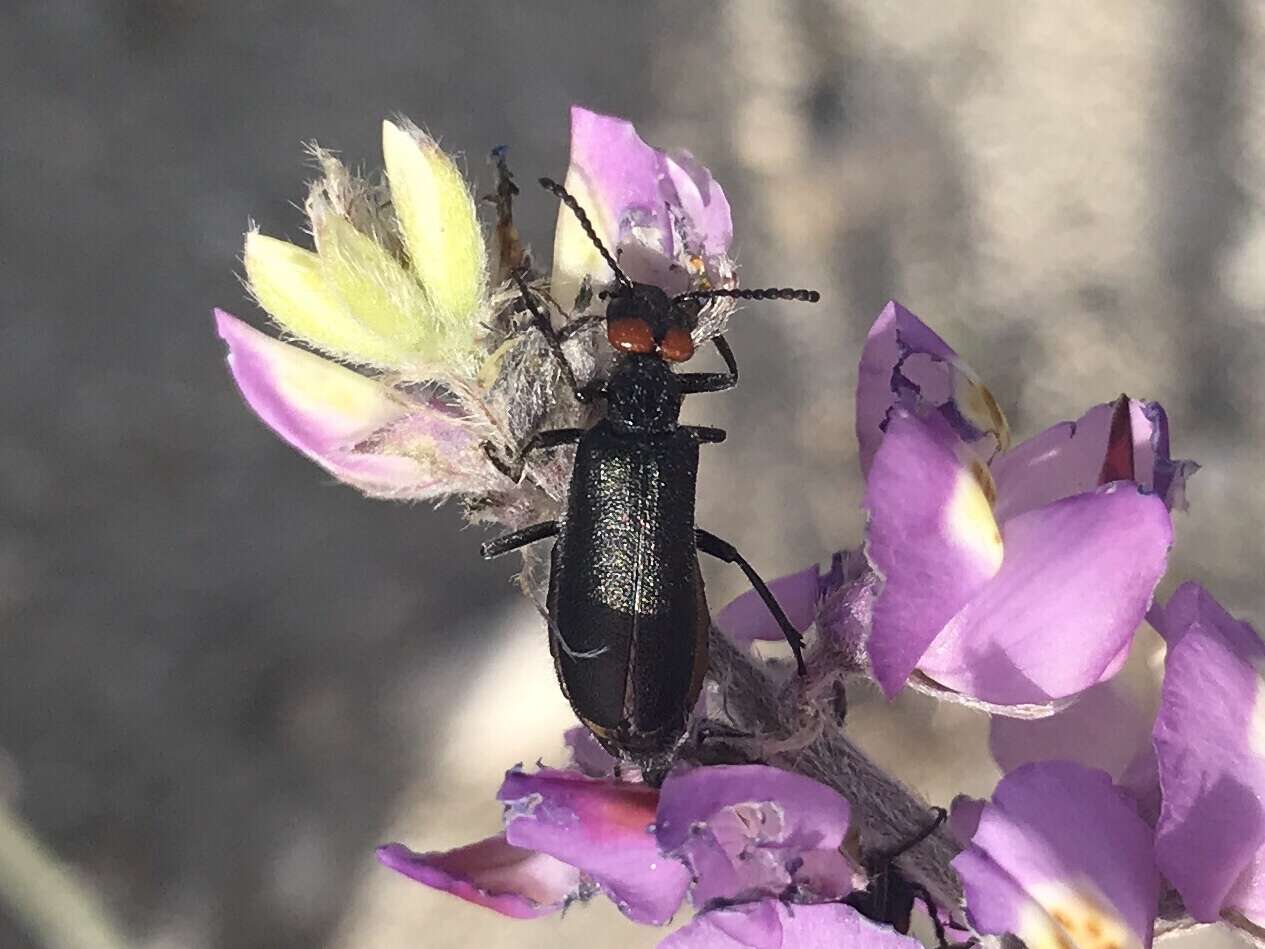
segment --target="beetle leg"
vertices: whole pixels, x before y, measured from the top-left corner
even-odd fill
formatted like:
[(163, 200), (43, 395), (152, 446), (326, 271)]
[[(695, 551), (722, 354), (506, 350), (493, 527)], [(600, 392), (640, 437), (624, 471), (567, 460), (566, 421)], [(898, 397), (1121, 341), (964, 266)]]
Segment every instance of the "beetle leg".
[(559, 529), (557, 520), (551, 520), (538, 523), (503, 535), (481, 545), (481, 554), (486, 559), (492, 559), (532, 543), (557, 535)]
[(727, 438), (727, 433), (722, 429), (709, 426), (681, 426), (682, 429), (694, 435), (700, 444), (713, 444), (722, 442)]
[(952, 943), (948, 941), (946, 929), (938, 914), (936, 904), (925, 886), (919, 883), (910, 881), (905, 882), (914, 897), (923, 902), (927, 914), (933, 928), (936, 941), (937, 949), (970, 949), (978, 944), (973, 938), (963, 943)]
[(559, 342), (564, 342), (591, 326), (605, 320), (604, 314), (591, 314), (566, 323), (556, 334)]
[(727, 373), (680, 373), (677, 378), (683, 394), (724, 391), (735, 387), (738, 382), (738, 367), (732, 350), (723, 336), (718, 334), (712, 340), (726, 365)]
[(521, 272), (517, 270), (510, 273), (519, 289), (521, 298), (532, 315), (534, 325), (545, 339), (557, 362), (564, 379), (577, 401), (586, 404), (592, 400), (593, 394), (589, 386), (580, 387), (571, 365), (562, 348), (563, 339), (553, 326), (547, 313), (539, 307)]
[(534, 452), (577, 443), (586, 430), (566, 428), (549, 430), (537, 433), (509, 460), (505, 459), (491, 442), (484, 442), (481, 447), (492, 465), (508, 478), (516, 483), (521, 481), (526, 458), (530, 454)]
[(929, 824), (910, 839), (902, 842), (891, 849), (873, 852), (872, 857), (875, 862), (890, 863), (931, 836), (947, 819), (947, 812), (944, 808), (936, 806), (933, 810), (936, 816)]
[(696, 528), (696, 542), (699, 550), (725, 562), (738, 565), (744, 573), (782, 630), (795, 657), (799, 675), (806, 675), (806, 670), (802, 654), (803, 640), (799, 632), (795, 630), (782, 608), (763, 580), (754, 569), (731, 544), (700, 528)]

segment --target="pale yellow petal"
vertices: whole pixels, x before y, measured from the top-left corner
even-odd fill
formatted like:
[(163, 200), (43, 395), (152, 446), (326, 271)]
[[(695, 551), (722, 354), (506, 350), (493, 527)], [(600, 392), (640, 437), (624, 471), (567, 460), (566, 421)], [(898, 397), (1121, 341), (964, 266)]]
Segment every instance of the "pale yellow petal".
[(1142, 949), (1143, 942), (1139, 935), (1131, 931), (1121, 913), (1104, 898), (1092, 882), (1084, 881), (1078, 887), (1056, 881), (1031, 887), (1032, 896), (1041, 907), (1031, 906), (1022, 913), (1016, 934), (1032, 949)]
[(384, 338), (356, 320), (337, 291), (327, 283), (321, 261), (316, 253), (286, 242), (252, 231), (246, 235), (244, 259), (250, 290), (260, 304), (284, 330), (341, 359), (386, 368), (396, 367), (407, 358), (407, 353), (393, 341)]
[(401, 127), (389, 121), (383, 121), (383, 153), (396, 217), (408, 252), (410, 264), (430, 300), (435, 318), (446, 324), (452, 340), (473, 339), (476, 322), (482, 318), (487, 290), (487, 253), (471, 194), (456, 164), (428, 136), (411, 126)]
[(323, 197), (315, 193), (307, 204), (324, 278), (340, 295), (349, 312), (364, 326), (389, 342), (394, 349), (413, 362), (433, 362), (438, 359), (444, 340), (443, 333), (434, 319), (425, 293), (409, 271), (383, 247), (332, 210)]
[(959, 473), (953, 494), (945, 511), (947, 533), (964, 549), (975, 555), (990, 575), (1000, 569), (1003, 558), (1003, 541), (993, 513), (992, 504), (996, 491), (991, 475), (982, 463), (974, 461), (969, 469)]

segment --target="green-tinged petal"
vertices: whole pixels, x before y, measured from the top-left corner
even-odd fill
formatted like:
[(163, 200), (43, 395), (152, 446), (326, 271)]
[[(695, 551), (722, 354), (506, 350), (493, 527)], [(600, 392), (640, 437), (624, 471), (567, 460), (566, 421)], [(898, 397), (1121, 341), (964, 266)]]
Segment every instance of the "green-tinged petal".
[(307, 206), (323, 273), (328, 284), (336, 290), (348, 309), (361, 324), (386, 340), (410, 362), (437, 362), (444, 338), (431, 314), (431, 308), (422, 289), (407, 269), (382, 246), (335, 212), (319, 193), (313, 193)]
[(250, 290), (261, 305), (283, 329), (333, 356), (350, 361), (392, 369), (408, 360), (408, 352), (395, 341), (384, 338), (356, 320), (339, 294), (326, 280), (320, 259), (316, 253), (283, 241), (252, 231), (246, 235), (244, 259)]
[[(580, 226), (574, 213), (564, 205), (560, 205), (557, 219), (553, 252), (552, 293), (564, 306), (569, 306), (575, 299), (586, 276), (593, 276), (600, 286), (615, 278), (597, 248)], [(614, 253), (619, 237), (618, 221), (612, 218), (606, 205), (595, 197), (582, 172), (573, 166), (568, 172), (564, 186), (586, 212), (606, 247)]]
[(454, 342), (473, 336), (473, 324), (482, 314), (488, 279), (486, 249), (471, 195), (455, 163), (428, 136), (412, 126), (400, 127), (389, 121), (383, 121), (383, 153), (397, 220), (402, 232), (413, 269), (431, 301), (435, 317), (447, 326)]

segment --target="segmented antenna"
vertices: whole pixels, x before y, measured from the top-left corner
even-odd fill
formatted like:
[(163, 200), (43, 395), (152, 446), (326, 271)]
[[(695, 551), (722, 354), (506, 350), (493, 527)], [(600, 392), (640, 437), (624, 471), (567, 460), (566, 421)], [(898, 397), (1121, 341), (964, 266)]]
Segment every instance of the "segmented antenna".
[(786, 288), (755, 288), (753, 289), (715, 289), (685, 292), (673, 298), (674, 302), (682, 302), (692, 300), (704, 300), (718, 298), (725, 298), (759, 300), (779, 300), (815, 303), (820, 301), (820, 295), (818, 291)]
[(561, 185), (549, 178), (539, 178), (540, 185), (560, 199), (575, 215), (582, 229), (589, 238), (613, 272), (622, 287), (632, 289), (632, 282), (623, 272), (600, 238), (586, 213), (575, 198)]

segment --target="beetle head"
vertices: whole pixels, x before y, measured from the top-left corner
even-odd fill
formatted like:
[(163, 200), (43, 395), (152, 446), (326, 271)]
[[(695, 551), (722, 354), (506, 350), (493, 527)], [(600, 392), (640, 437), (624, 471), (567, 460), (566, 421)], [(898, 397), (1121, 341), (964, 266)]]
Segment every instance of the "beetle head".
[(617, 351), (627, 353), (656, 354), (668, 362), (684, 362), (693, 356), (695, 347), (691, 331), (698, 307), (679, 303), (660, 288), (651, 284), (633, 282), (627, 287), (621, 285), (605, 294), (608, 300), (606, 315), (608, 340)]
[(815, 291), (782, 288), (750, 289), (723, 288), (696, 290), (670, 296), (659, 286), (634, 281), (625, 273), (600, 238), (587, 214), (577, 200), (563, 186), (548, 178), (540, 178), (540, 184), (556, 196), (571, 210), (580, 226), (615, 276), (615, 287), (602, 292), (601, 297), (608, 301), (606, 315), (608, 339), (614, 349), (622, 353), (646, 356), (653, 354), (665, 363), (685, 362), (693, 356), (696, 348), (692, 335), (701, 308), (707, 301), (722, 298), (761, 300), (774, 299), (818, 302), (819, 294)]

